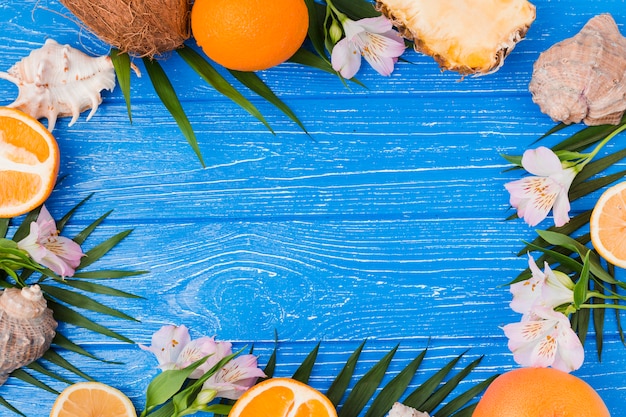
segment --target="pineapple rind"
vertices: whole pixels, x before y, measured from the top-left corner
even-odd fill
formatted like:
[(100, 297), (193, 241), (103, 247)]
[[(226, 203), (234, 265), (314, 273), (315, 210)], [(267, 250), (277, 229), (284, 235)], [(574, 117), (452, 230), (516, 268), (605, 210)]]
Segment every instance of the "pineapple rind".
[(414, 47), (416, 51), (432, 56), (439, 64), (442, 69), (456, 71), (462, 74), (474, 74), (481, 75), (496, 71), (503, 65), (505, 57), (511, 52), (517, 43), (523, 39), (536, 16), (535, 6), (525, 0), (377, 0), (377, 8), (391, 20), (405, 38), (414, 41)]

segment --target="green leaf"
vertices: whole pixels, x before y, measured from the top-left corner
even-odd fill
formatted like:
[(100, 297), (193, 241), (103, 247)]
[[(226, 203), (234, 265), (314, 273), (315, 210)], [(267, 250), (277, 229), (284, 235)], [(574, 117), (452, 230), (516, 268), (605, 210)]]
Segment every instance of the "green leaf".
[[(71, 209), (60, 219), (56, 221), (57, 229), (61, 232), (64, 228), (66, 224), (71, 218), (79, 208), (92, 198), (93, 194), (94, 193), (90, 193), (89, 195), (82, 200)], [(76, 242), (80, 244), (83, 242)]]
[(562, 150), (581, 151), (598, 142), (605, 138), (607, 136), (621, 127), (623, 120), (622, 123), (618, 125), (608, 125), (592, 126), (586, 127), (572, 135), (552, 148), (555, 151)]
[(34, 377), (20, 368), (12, 372), (11, 376), (37, 387), (54, 394), (58, 395), (60, 393), (51, 387)]
[(201, 153), (198, 144), (194, 131), (183, 109), (171, 83), (158, 61), (144, 57), (143, 61), (150, 79), (157, 94), (167, 109), (174, 118), (182, 133), (200, 161), (202, 167), (206, 167)]
[(69, 351), (71, 351), (90, 358), (96, 360), (107, 363), (116, 364), (122, 364), (122, 362), (110, 361), (102, 359), (90, 353), (58, 332), (57, 332), (52, 342), (52, 344)]
[[(563, 226), (559, 227), (554, 226), (547, 229), (549, 231), (558, 233), (569, 236), (577, 230), (578, 230), (589, 222), (592, 210), (588, 210), (570, 219), (570, 221)], [(539, 236), (531, 242), (535, 246), (545, 247), (549, 244)], [(527, 246), (518, 252), (517, 256), (525, 254), (532, 248)]]
[(337, 71), (334, 70), (328, 60), (314, 53), (303, 47), (300, 47), (295, 53), (288, 61), (293, 63), (302, 65), (321, 70), (330, 74), (337, 75)]
[(265, 125), (267, 129), (274, 133), (272, 129), (258, 109), (227, 81), (205, 58), (190, 47), (186, 46), (176, 50), (183, 60), (203, 79), (219, 92), (230, 99), (235, 103), (251, 114)]
[(324, 16), (327, 10), (326, 6), (317, 3), (313, 0), (304, 0), (308, 10), (309, 22), (308, 33), (307, 35), (313, 47), (317, 54), (319, 59), (326, 62), (326, 65), (332, 69), (328, 60), (325, 54), (325, 20)]
[(146, 403), (145, 408), (141, 415), (144, 416), (153, 409), (171, 399), (183, 386), (194, 370), (207, 361), (208, 355), (199, 360), (182, 369), (165, 370), (154, 377), (147, 387), (146, 394)]
[(94, 379), (79, 369), (64, 358), (54, 349), (50, 349), (44, 353), (43, 358), (44, 359), (54, 364), (75, 374), (89, 381), (93, 381)]
[(21, 412), (16, 408), (6, 401), (7, 400), (3, 398), (5, 397), (0, 396), (0, 405), (4, 406), (6, 408), (16, 414), (18, 414), (24, 417), (26, 417), (26, 415)]
[[(544, 240), (553, 245), (564, 247), (577, 252), (583, 259), (591, 250), (570, 237), (562, 234), (548, 231), (536, 231)], [(591, 273), (605, 282), (619, 285), (621, 284), (617, 281), (602, 268), (596, 255), (591, 251), (590, 256), (589, 265)], [(558, 256), (558, 261), (563, 264), (566, 264), (579, 273), (582, 272), (582, 265), (568, 257), (562, 256)]]
[(374, 8), (373, 4), (365, 0), (333, 0), (333, 4), (340, 10), (353, 20), (358, 20), (364, 18), (376, 17), (382, 15)]
[(106, 254), (132, 232), (132, 228), (131, 230), (126, 230), (115, 235), (106, 240), (85, 253), (86, 256), (83, 257), (77, 269), (81, 269), (86, 267), (92, 264), (98, 260)]
[(420, 407), (420, 411), (425, 411), (431, 413), (440, 404), (444, 401), (447, 397), (458, 385), (481, 361), (483, 357), (479, 357), (453, 376), (431, 395)]
[(43, 291), (44, 290), (46, 294), (73, 306), (81, 308), (123, 319), (138, 322), (138, 320), (116, 309), (107, 306), (85, 295), (72, 291), (58, 287), (45, 284), (39, 284)]
[(175, 416), (181, 412), (188, 409), (192, 405), (198, 394), (202, 389), (204, 383), (227, 363), (244, 350), (242, 349), (237, 352), (231, 354), (223, 358), (219, 361), (199, 378), (191, 383), (190, 385), (181, 390), (172, 397), (172, 402), (174, 405)]
[[(30, 223), (36, 221), (40, 210), (41, 206), (33, 210), (27, 214), (22, 222), (18, 227), (12, 239), (17, 242), (23, 239), (29, 234), (30, 230)], [(58, 223), (57, 228), (58, 230)]]
[(0, 218), (0, 238), (6, 238), (10, 221), (10, 219), (6, 218)]
[[(450, 401), (436, 412), (437, 417), (448, 417), (454, 413), (486, 389), (498, 375), (494, 375), (471, 388)], [(461, 413), (457, 413), (453, 416), (460, 417)], [(475, 404), (471, 409), (472, 411), (475, 407)]]
[(626, 149), (624, 149), (599, 159), (588, 164), (577, 174), (572, 184), (572, 188), (576, 187), (580, 183), (603, 171), (626, 157)]
[(61, 376), (49, 370), (42, 365), (40, 361), (30, 362), (26, 367), (56, 380), (68, 384), (72, 384), (72, 381)]
[(384, 377), (393, 357), (398, 349), (399, 345), (397, 345), (388, 353), (365, 374), (354, 386), (343, 405), (338, 412), (338, 417), (357, 417), (374, 394), (380, 383)]
[(572, 329), (576, 332), (582, 344), (584, 345), (588, 331), (590, 319), (590, 309), (582, 309), (577, 311), (571, 315), (570, 321), (572, 325)]
[(622, 171), (617, 173), (605, 176), (592, 180), (587, 181), (579, 184), (577, 186), (570, 189), (569, 196), (570, 201), (574, 201), (582, 197), (607, 186), (612, 183), (622, 178), (626, 175), (626, 171)]
[(308, 134), (303, 124), (289, 107), (275, 95), (273, 91), (253, 72), (245, 72), (232, 70), (228, 70), (237, 80), (273, 105), (285, 114), (301, 128), (304, 132)]
[(510, 163), (517, 166), (517, 167), (521, 167), (522, 165), (522, 156), (501, 154), (501, 158), (502, 157), (505, 159)]
[(315, 347), (307, 356), (303, 362), (293, 374), (292, 378), (303, 383), (308, 383), (312, 370), (316, 360), (320, 345), (319, 342)]
[(264, 369), (264, 373), (266, 374), (266, 378), (261, 378), (257, 381), (259, 382), (273, 377), (275, 371), (277, 360), (277, 356), (278, 336), (275, 330), (275, 344), (274, 349)]
[(588, 251), (585, 255), (583, 263), (583, 268), (580, 274), (580, 278), (579, 278), (574, 287), (573, 294), (573, 301), (574, 307), (578, 310), (583, 303), (587, 301), (587, 293), (589, 282), (589, 273), (590, 265), (589, 256), (591, 251)]
[(139, 299), (144, 298), (124, 291), (123, 291), (103, 285), (81, 280), (71, 279), (67, 279), (63, 280), (58, 280), (59, 284), (65, 285), (74, 288), (93, 293), (113, 296), (127, 298)]
[(130, 89), (131, 77), (131, 63), (129, 55), (126, 53), (121, 53), (117, 48), (112, 48), (110, 55), (121, 91), (122, 91), (126, 104), (128, 116), (132, 124), (131, 103)]
[(82, 271), (76, 272), (73, 276), (73, 278), (86, 279), (94, 279), (98, 280), (107, 279), (115, 279), (124, 278), (128, 277), (142, 275), (150, 272), (149, 271), (141, 270), (134, 271), (114, 270), (100, 270), (96, 271)]
[(126, 337), (103, 326), (96, 323), (77, 312), (69, 308), (50, 299), (48, 299), (48, 307), (52, 309), (54, 316), (57, 321), (61, 321), (81, 327), (127, 343), (134, 343), (133, 341)]
[(77, 235), (72, 239), (81, 246), (84, 242), (93, 232), (101, 223), (103, 221), (112, 213), (112, 209), (101, 216), (84, 229)]
[[(174, 414), (174, 406), (171, 402), (167, 402), (157, 409), (151, 412), (147, 413), (147, 417), (172, 417)], [(144, 415), (145, 414), (140, 415), (143, 417)]]
[(348, 360), (327, 391), (326, 395), (336, 408), (341, 399), (344, 395), (348, 387), (358, 361), (360, 355), (365, 345), (366, 341), (364, 340), (351, 355)]
[[(602, 357), (604, 330), (605, 312), (607, 311), (603, 308), (592, 309), (592, 320), (594, 325), (596, 345), (596, 349), (598, 358), (598, 361), (601, 361)], [(602, 285), (598, 285), (594, 282), (594, 290), (600, 293), (604, 293), (604, 289)], [(592, 297), (591, 302), (594, 303), (600, 303), (603, 301)]]
[(386, 416), (388, 412), (396, 401), (398, 401), (407, 388), (424, 358), (426, 354), (426, 350), (423, 350), (418, 356), (381, 390), (372, 403), (365, 415), (365, 417), (382, 417)]
[(403, 403), (408, 406), (419, 410), (423, 410), (423, 406), (428, 400), (428, 399), (435, 390), (464, 354), (461, 354), (452, 360), (443, 368), (438, 371), (416, 389), (405, 399)]

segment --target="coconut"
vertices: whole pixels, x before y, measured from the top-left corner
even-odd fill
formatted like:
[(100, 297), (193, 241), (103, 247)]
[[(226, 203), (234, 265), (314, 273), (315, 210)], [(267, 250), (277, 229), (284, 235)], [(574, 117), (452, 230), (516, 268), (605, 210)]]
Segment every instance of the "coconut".
[(86, 27), (102, 40), (121, 51), (140, 57), (153, 57), (179, 48), (190, 36), (190, 18), (191, 0), (60, 0)]

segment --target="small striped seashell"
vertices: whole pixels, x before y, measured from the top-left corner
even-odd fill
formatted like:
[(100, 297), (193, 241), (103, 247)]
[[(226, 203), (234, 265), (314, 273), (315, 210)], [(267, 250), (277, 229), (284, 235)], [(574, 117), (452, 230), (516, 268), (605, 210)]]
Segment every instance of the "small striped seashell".
[(19, 87), (19, 93), (17, 99), (7, 106), (21, 110), (37, 119), (48, 118), (48, 130), (52, 131), (58, 117), (73, 117), (68, 126), (73, 126), (82, 111), (92, 109), (86, 120), (91, 118), (102, 101), (101, 91), (105, 89), (112, 91), (115, 86), (115, 74), (113, 65), (109, 56), (92, 57), (68, 45), (61, 45), (49, 38), (42, 48), (34, 50), (6, 72), (0, 72), (0, 79), (6, 79)]
[(539, 105), (541, 111), (551, 117), (553, 121), (568, 124), (583, 122), (588, 125), (619, 124), (626, 107), (626, 37), (622, 36), (611, 14), (602, 14), (594, 17), (587, 22), (577, 35), (557, 43), (542, 53), (534, 64), (532, 77), (529, 87), (534, 102)]
[(40, 358), (49, 349), (57, 327), (57, 323), (53, 318), (52, 310), (48, 309), (39, 285), (21, 288), (10, 288), (3, 290), (0, 294), (0, 386), (6, 381), (10, 373)]

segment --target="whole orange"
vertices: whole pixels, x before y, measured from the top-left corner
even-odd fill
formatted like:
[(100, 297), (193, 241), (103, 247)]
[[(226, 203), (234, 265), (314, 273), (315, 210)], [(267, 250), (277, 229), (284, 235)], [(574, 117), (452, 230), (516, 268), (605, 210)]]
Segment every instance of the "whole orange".
[(603, 401), (595, 390), (581, 379), (568, 373), (551, 368), (520, 368), (505, 373), (496, 378), (487, 389), (474, 411), (472, 417), (610, 417), (610, 413)]
[(270, 68), (287, 60), (300, 48), (306, 36), (309, 22), (307, 6), (303, 0), (196, 0), (192, 8), (191, 17), (191, 27), (194, 38), (207, 56), (226, 68), (243, 71), (255, 71)]

